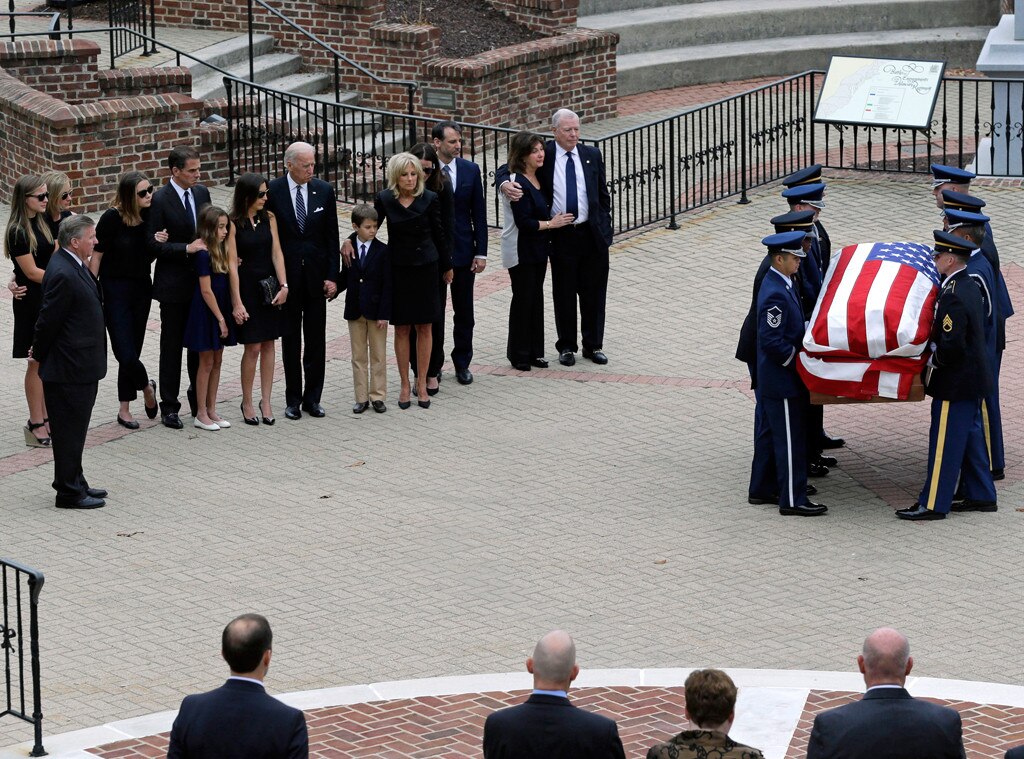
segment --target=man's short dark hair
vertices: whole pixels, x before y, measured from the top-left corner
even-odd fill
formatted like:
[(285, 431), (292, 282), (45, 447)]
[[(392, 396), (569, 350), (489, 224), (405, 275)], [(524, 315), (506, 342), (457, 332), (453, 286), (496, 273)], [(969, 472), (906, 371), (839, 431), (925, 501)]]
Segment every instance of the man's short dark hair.
[(431, 132), (432, 139), (438, 139), (443, 141), (445, 137), (445, 129), (451, 128), (460, 135), (462, 134), (462, 130), (459, 124), (453, 121), (449, 120), (440, 122), (434, 125)]
[(962, 225), (959, 229), (965, 233), (970, 241), (974, 243), (976, 246), (980, 247), (984, 241), (986, 233), (984, 225)]
[(734, 711), (737, 694), (737, 689), (731, 678), (723, 671), (716, 669), (705, 669), (692, 672), (686, 680), (684, 686), (686, 707), (694, 723), (700, 726), (715, 727), (725, 722)]
[(172, 170), (176, 168), (180, 170), (184, 170), (187, 162), (190, 160), (199, 160), (199, 154), (192, 146), (177, 146), (169, 152), (167, 159), (167, 167)]
[(246, 673), (254, 671), (259, 665), (265, 652), (272, 648), (272, 631), (266, 618), (257, 614), (244, 614), (231, 621), (224, 629), (222, 636), (222, 655), (233, 672)]
[(373, 206), (366, 204), (359, 204), (354, 207), (351, 213), (351, 219), (353, 224), (358, 227), (362, 225), (364, 221), (371, 220), (375, 222), (379, 221), (378, 213)]

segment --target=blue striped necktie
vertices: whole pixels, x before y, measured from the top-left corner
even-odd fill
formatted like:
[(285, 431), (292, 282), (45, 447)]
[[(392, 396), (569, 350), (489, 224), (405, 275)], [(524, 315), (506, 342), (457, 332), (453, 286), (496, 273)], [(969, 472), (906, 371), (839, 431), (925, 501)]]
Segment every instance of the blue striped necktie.
[(296, 219), (300, 232), (303, 232), (306, 219), (306, 209), (302, 191), (302, 186), (296, 186), (296, 192), (295, 203)]

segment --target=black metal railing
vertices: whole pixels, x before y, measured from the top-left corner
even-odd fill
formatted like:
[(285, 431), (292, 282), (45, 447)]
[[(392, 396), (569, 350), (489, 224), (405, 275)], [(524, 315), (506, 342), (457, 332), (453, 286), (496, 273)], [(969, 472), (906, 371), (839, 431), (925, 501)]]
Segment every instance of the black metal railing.
[[(0, 18), (6, 18), (9, 32), (2, 36), (9, 37), (12, 42), (18, 38), (17, 27), (17, 19), (25, 17), (45, 18), (49, 19), (46, 32), (31, 32), (35, 35), (46, 33), (52, 40), (59, 40), (61, 29), (61, 12), (47, 12), (43, 11), (27, 12), (15, 12), (14, 0), (9, 1), (9, 11), (0, 13)], [(68, 22), (68, 32), (72, 31), (72, 19), (69, 11)]]
[[(12, 561), (0, 559), (0, 595), (2, 599), (2, 617), (0, 621), (0, 649), (3, 653), (5, 680), (5, 708), (0, 714), (0, 718), (11, 715), (34, 725), (34, 744), (29, 756), (37, 757), (46, 755), (42, 741), (42, 720), (39, 645), (38, 600), (44, 581), (42, 573)], [(29, 698), (31, 698), (31, 713), (29, 713)], [(25, 620), (27, 611), (27, 637)]]
[(156, 34), (154, 0), (107, 0), (109, 33), (110, 39), (111, 69), (115, 67), (115, 63), (118, 58), (141, 48), (143, 56), (149, 56), (158, 51), (155, 42)]

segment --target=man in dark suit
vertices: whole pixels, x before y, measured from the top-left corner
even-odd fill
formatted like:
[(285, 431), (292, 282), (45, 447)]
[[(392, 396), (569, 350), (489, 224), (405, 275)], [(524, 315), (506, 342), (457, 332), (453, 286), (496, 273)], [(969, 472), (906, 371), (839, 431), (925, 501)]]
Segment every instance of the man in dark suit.
[(1024, 746), (1018, 746), (1020, 747), (1013, 748), (1009, 750), (1005, 753), (1004, 759), (1024, 759)]
[(89, 487), (82, 469), (82, 455), (99, 380), (106, 375), (106, 336), (99, 286), (86, 265), (96, 243), (94, 222), (87, 215), (69, 216), (60, 226), (58, 240), (60, 247), (52, 257), (43, 278), (41, 303), (31, 355), (37, 361), (50, 421), (55, 475), (53, 483), (58, 508), (92, 509), (104, 506), (107, 491)]
[[(574, 366), (577, 349), (577, 298), (579, 302), (582, 355), (598, 365), (609, 362), (603, 350), (607, 287), (609, 271), (609, 247), (612, 241), (610, 198), (606, 183), (604, 161), (598, 149), (579, 144), (580, 125), (578, 115), (567, 109), (560, 109), (554, 114), (552, 124), (555, 141), (546, 143), (545, 162), (536, 174), (554, 215), (565, 212), (574, 215), (574, 223), (553, 231), (554, 251), (551, 258), (552, 290), (560, 364)], [(517, 183), (508, 182), (508, 166), (500, 166), (496, 173), (496, 180), (501, 191), (511, 200), (518, 200), (522, 192)]]
[[(454, 229), (452, 250), (453, 280), (450, 286), (453, 312), (453, 347), (451, 355), (457, 381), (465, 386), (474, 380), (469, 366), (473, 356), (474, 303), (473, 294), (476, 274), (484, 271), (487, 260), (488, 235), (485, 203), (480, 169), (475, 163), (461, 158), (462, 140), (461, 128), (453, 121), (437, 123), (432, 130), (432, 141), (442, 169), (454, 190)], [(443, 329), (440, 338), (443, 353)], [(440, 336), (434, 335), (436, 345)]]
[(608, 718), (576, 708), (567, 697), (568, 688), (579, 672), (575, 659), (575, 645), (571, 637), (563, 631), (553, 631), (544, 636), (537, 644), (531, 657), (527, 659), (526, 668), (534, 677), (534, 691), (526, 702), (490, 714), (485, 721), (483, 740), (484, 759), (601, 759), (624, 759), (624, 750), (615, 722)]
[(326, 302), (336, 296), (340, 247), (336, 200), (332, 185), (314, 177), (315, 151), (312, 144), (297, 142), (288, 146), (283, 157), (288, 174), (271, 181), (268, 188), (267, 209), (275, 214), (288, 279), (293, 284), (285, 309), (287, 325), (282, 340), (282, 359), (285, 371), (286, 417), (293, 420), (301, 419), (303, 410), (315, 418), (326, 414), (320, 403), (324, 385), (326, 358)]
[[(159, 366), (160, 409), (164, 426), (175, 430), (183, 427), (178, 414), (181, 405), (178, 399), (184, 332), (197, 280), (194, 265), (194, 253), (206, 247), (197, 234), (198, 210), (211, 202), (209, 191), (198, 183), (200, 176), (200, 161), (198, 153), (190, 146), (178, 146), (169, 153), (167, 162), (171, 175), (170, 181), (154, 193), (149, 214), (149, 243), (157, 256), (153, 281), (153, 298), (159, 302), (161, 324)], [(199, 356), (193, 351), (188, 351), (187, 368), (189, 379), (188, 395), (191, 412), (195, 416), (194, 382)], [(160, 231), (166, 231), (168, 236), (165, 242), (158, 242), (153, 235)]]
[(809, 741), (806, 759), (964, 759), (961, 718), (955, 710), (912, 697), (903, 686), (914, 664), (906, 637), (892, 628), (882, 628), (875, 631), (865, 640), (862, 654), (856, 659), (867, 689), (861, 700), (816, 715)]
[(231, 675), (222, 687), (206, 693), (188, 696), (183, 701), (171, 731), (167, 759), (305, 759), (309, 753), (307, 728), (303, 712), (282, 703), (266, 693), (263, 682), (270, 664), (272, 652), (272, 632), (266, 618), (256, 614), (245, 614), (228, 623), (222, 634), (222, 655), (231, 670)]

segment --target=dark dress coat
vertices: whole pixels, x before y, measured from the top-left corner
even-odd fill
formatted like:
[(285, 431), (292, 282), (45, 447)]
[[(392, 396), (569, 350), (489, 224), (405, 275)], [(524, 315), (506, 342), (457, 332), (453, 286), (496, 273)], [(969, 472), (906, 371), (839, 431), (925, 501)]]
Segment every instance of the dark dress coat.
[(352, 243), (354, 251), (351, 265), (343, 269), (339, 276), (338, 288), (346, 290), (344, 316), (345, 320), (355, 320), (364, 317), (369, 320), (391, 320), (392, 276), (391, 265), (388, 246), (375, 238), (370, 242), (364, 262), (360, 262), (359, 251), (360, 243), (354, 234), (349, 238)]
[[(305, 294), (311, 298), (323, 299), (323, 283), (328, 280), (336, 281), (340, 267), (340, 238), (337, 216), (337, 205), (333, 186), (315, 177), (307, 183), (306, 219), (302, 231), (298, 227), (287, 175), (274, 179), (269, 183), (266, 209), (275, 215), (279, 240), (284, 258), (289, 287), (294, 291), (297, 287), (305, 287)], [(302, 300), (289, 298), (285, 306), (294, 308)]]
[(485, 721), (483, 740), (483, 759), (624, 759), (625, 755), (615, 722), (608, 718), (577, 708), (566, 698), (544, 694), (532, 694), (525, 703), (494, 712)]
[(451, 256), (453, 266), (460, 267), (469, 266), (476, 256), (487, 256), (488, 240), (488, 233), (484, 195), (480, 168), (474, 162), (458, 157), (455, 159), (456, 169), (456, 186), (454, 190), (454, 206), (456, 210), (454, 217), (453, 242)]
[[(175, 188), (168, 182), (154, 192), (149, 214), (147, 240), (156, 258), (156, 264), (153, 279), (153, 298), (162, 303), (177, 303), (186, 304), (191, 301), (196, 283), (194, 258), (186, 252), (186, 247), (197, 238), (196, 226), (193, 219), (189, 217)], [(196, 184), (191, 190), (197, 220), (202, 207), (211, 203), (209, 191), (201, 185)], [(168, 239), (165, 243), (156, 242), (153, 234), (164, 229), (168, 231)]]
[(879, 688), (868, 691), (861, 700), (818, 714), (815, 719), (809, 741), (807, 759), (964, 759), (961, 718), (955, 710), (914, 698), (903, 688)]
[(946, 278), (940, 291), (930, 340), (935, 346), (930, 362), (935, 368), (927, 374), (926, 392), (934, 398), (953, 401), (983, 398), (990, 391), (992, 384), (991, 366), (987, 358), (984, 327), (985, 309), (980, 289), (965, 268)]
[(264, 688), (258, 684), (230, 678), (222, 687), (206, 693), (187, 696), (183, 701), (171, 731), (167, 759), (305, 759), (309, 754), (307, 728), (303, 712), (284, 704), (266, 693)]
[(764, 398), (794, 398), (805, 392), (796, 369), (796, 353), (800, 349), (805, 331), (802, 306), (794, 288), (788, 285), (777, 272), (768, 271), (763, 280), (758, 295), (756, 324), (757, 344), (756, 368), (757, 387)]

